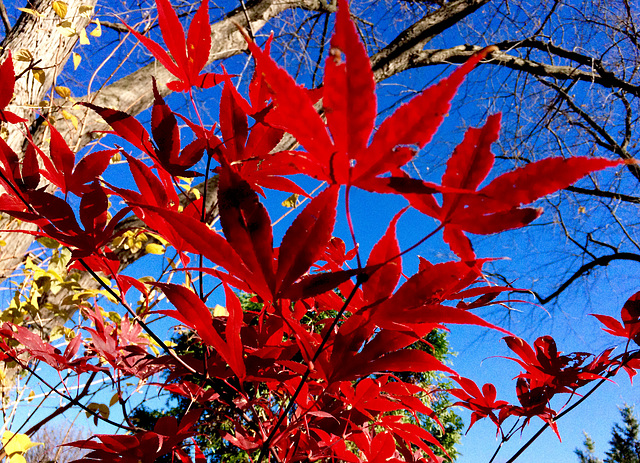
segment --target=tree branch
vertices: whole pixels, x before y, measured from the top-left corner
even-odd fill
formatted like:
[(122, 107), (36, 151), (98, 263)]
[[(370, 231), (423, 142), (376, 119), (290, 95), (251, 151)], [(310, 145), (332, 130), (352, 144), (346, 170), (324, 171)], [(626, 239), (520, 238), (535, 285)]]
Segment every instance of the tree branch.
[[(562, 80), (582, 81), (597, 84), (607, 88), (615, 88), (623, 90), (636, 96), (640, 96), (640, 87), (617, 77), (603, 68), (600, 72), (586, 71), (577, 67), (565, 65), (554, 65), (542, 63), (532, 60), (510, 55), (502, 50), (509, 50), (520, 47), (520, 44), (537, 45), (533, 48), (542, 48), (543, 43), (536, 41), (521, 41), (517, 42), (503, 42), (495, 45), (501, 50), (492, 53), (483, 63), (501, 66), (533, 75), (543, 77), (550, 77)], [(476, 52), (484, 48), (476, 45), (459, 45), (451, 48), (445, 49), (413, 50), (402, 60), (397, 62), (394, 73), (399, 73), (408, 69), (426, 66), (463, 63)], [(593, 64), (597, 60), (572, 52), (564, 51), (572, 56), (579, 65)], [(563, 49), (548, 45), (545, 51), (559, 51)]]
[(533, 295), (538, 299), (539, 303), (543, 305), (554, 299), (564, 291), (576, 280), (596, 267), (601, 266), (608, 266), (611, 262), (619, 260), (640, 262), (640, 254), (624, 252), (601, 256), (583, 265), (578, 269), (563, 283), (552, 293), (546, 297), (541, 297), (537, 292), (532, 291)]
[(637, 197), (615, 192), (606, 191), (597, 188), (593, 189), (589, 189), (573, 186), (569, 186), (564, 190), (576, 193), (583, 194), (605, 198), (609, 198), (619, 200), (625, 202), (636, 203), (640, 203), (640, 197)]
[(3, 0), (0, 0), (0, 16), (5, 29), (5, 34), (8, 35), (11, 30), (11, 26), (10, 22), (5, 5)]
[(407, 69), (408, 61), (413, 54), (419, 52), (428, 41), (471, 14), (490, 1), (488, 0), (457, 0), (448, 3), (434, 11), (429, 13), (405, 30), (385, 48), (374, 55), (371, 59), (372, 68), (375, 75), (376, 81), (381, 81)]

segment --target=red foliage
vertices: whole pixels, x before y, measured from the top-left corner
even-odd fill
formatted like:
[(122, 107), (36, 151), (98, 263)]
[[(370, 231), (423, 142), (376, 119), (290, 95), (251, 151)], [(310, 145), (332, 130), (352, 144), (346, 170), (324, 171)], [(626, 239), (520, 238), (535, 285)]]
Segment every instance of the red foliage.
[[(0, 346), (11, 357), (22, 350), (60, 370), (104, 372), (115, 379), (132, 375), (145, 380), (158, 371), (169, 371), (170, 381), (159, 386), (192, 399), (197, 408), (179, 422), (166, 418), (151, 432), (99, 437), (73, 444), (91, 450), (84, 461), (118, 462), (151, 461), (166, 453), (190, 460), (180, 445), (195, 434), (195, 423), (202, 411), (235, 427), (222, 436), (231, 444), (254, 454), (258, 462), (272, 456), (281, 461), (336, 459), (355, 462), (436, 460), (437, 440), (426, 431), (391, 412), (434, 414), (416, 395), (432, 393), (398, 379), (393, 373), (445, 371), (461, 386), (450, 392), (472, 411), (472, 422), (487, 417), (499, 427), (511, 416), (523, 418), (522, 427), (535, 415), (556, 429), (552, 398), (614, 373), (620, 365), (635, 369), (634, 358), (610, 359), (611, 350), (592, 360), (588, 353), (561, 354), (550, 336), (541, 337), (531, 346), (469, 311), (491, 305), (505, 287), (486, 287), (481, 270), (485, 260), (477, 259), (466, 233), (489, 234), (526, 225), (540, 215), (541, 210), (522, 206), (572, 183), (591, 172), (620, 164), (600, 158), (546, 159), (502, 175), (480, 187), (490, 175), (494, 157), (489, 148), (498, 138), (500, 115), (491, 115), (482, 128), (471, 128), (451, 156), (440, 186), (411, 178), (400, 169), (432, 138), (465, 76), (491, 49), (481, 51), (449, 76), (399, 108), (374, 131), (376, 114), (375, 85), (369, 60), (344, 1), (340, 2), (330, 56), (326, 59), (324, 90), (325, 123), (313, 106), (318, 95), (301, 87), (256, 43), (248, 43), (257, 67), (247, 103), (225, 75), (202, 73), (210, 47), (207, 2), (203, 1), (186, 36), (168, 0), (158, 0), (159, 23), (169, 54), (156, 43), (132, 31), (178, 80), (168, 83), (170, 90), (181, 91), (225, 81), (220, 104), (220, 139), (210, 130), (184, 118), (196, 139), (182, 149), (176, 116), (156, 88), (150, 133), (127, 113), (90, 105), (120, 136), (153, 160), (153, 168), (125, 152), (137, 192), (99, 180), (114, 150), (90, 154), (74, 166), (75, 155), (52, 127), (50, 158), (30, 144), (22, 161), (0, 140), (0, 173), (6, 192), (0, 199), (2, 211), (40, 226), (37, 236), (47, 236), (72, 249), (75, 264), (102, 270), (115, 279), (124, 294), (134, 286), (148, 303), (152, 289), (159, 289), (174, 308), (154, 310), (192, 329), (207, 353), (204, 357), (151, 354), (144, 318), (132, 312), (118, 323), (106, 321), (100, 308), (84, 311), (94, 326), (85, 328), (88, 338), (76, 337), (63, 354), (22, 327), (2, 326), (3, 337), (23, 347)], [(412, 207), (440, 221), (444, 240), (462, 260), (432, 264), (423, 259), (417, 274), (405, 277), (396, 230), (406, 208), (398, 212), (362, 267), (357, 246), (347, 253), (344, 241), (333, 236), (342, 185), (384, 194), (404, 195)], [(500, 330), (523, 370), (517, 381), (518, 406), (497, 399), (492, 383), (480, 388), (423, 350), (409, 348), (432, 330), (452, 324), (473, 324)], [(226, 314), (212, 314), (204, 290), (161, 281), (149, 287), (119, 272), (109, 247), (116, 223), (131, 211), (175, 249), (186, 267), (189, 254), (200, 257), (200, 268), (182, 270), (211, 275), (225, 290)], [(300, 174), (329, 183), (299, 212), (276, 248), (270, 215), (262, 201), (263, 187), (304, 194), (290, 174)], [(195, 167), (206, 153), (219, 176), (218, 204), (221, 232), (205, 224), (204, 199), (180, 208), (175, 176), (201, 175)], [(597, 315), (612, 334), (638, 342), (640, 310), (634, 297), (622, 308), (623, 325), (610, 317)], [(295, 136), (304, 150), (273, 152), (284, 131)], [(243, 309), (232, 288), (251, 294), (263, 306), (258, 313)], [(63, 198), (39, 188), (40, 174), (60, 188)], [(127, 204), (110, 219), (108, 193)], [(68, 192), (80, 196), (79, 222), (67, 200)], [(10, 82), (11, 59), (0, 67), (0, 81)], [(8, 104), (6, 87), (1, 86), (0, 108)], [(5, 120), (13, 122), (11, 112), (1, 112)], [(357, 256), (357, 267), (347, 266)]]

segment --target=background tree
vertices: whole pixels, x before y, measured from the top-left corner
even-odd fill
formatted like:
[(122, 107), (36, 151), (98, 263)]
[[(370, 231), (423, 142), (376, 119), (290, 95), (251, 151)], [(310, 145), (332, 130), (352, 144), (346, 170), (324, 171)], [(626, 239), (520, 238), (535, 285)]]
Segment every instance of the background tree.
[(589, 436), (585, 434), (584, 450), (580, 449), (576, 449), (575, 452), (578, 457), (580, 463), (604, 463), (600, 459), (595, 456), (595, 444)]
[(32, 436), (32, 441), (42, 444), (32, 447), (25, 455), (26, 463), (67, 463), (81, 459), (86, 454), (85, 450), (67, 446), (62, 446), (62, 444), (88, 438), (88, 431), (77, 425), (60, 422), (55, 425), (51, 425), (45, 426)]
[[(640, 462), (640, 443), (639, 436), (640, 426), (634, 415), (634, 411), (632, 406), (626, 405), (619, 410), (622, 418), (622, 425), (617, 423), (612, 428), (612, 436), (609, 443), (610, 449), (606, 453), (606, 457), (603, 463), (635, 463)], [(580, 463), (602, 463), (602, 461), (595, 456), (595, 444), (588, 435), (584, 443), (586, 452), (577, 448), (575, 452), (579, 459)]]

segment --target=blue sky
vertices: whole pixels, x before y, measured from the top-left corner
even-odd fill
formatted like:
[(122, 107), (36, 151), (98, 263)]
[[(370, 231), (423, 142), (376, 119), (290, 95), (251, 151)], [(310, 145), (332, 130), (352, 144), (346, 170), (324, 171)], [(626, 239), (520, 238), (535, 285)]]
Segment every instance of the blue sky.
[[(575, 285), (548, 314), (541, 308), (532, 304), (518, 304), (510, 315), (508, 329), (532, 343), (539, 336), (550, 334), (556, 338), (560, 350), (598, 352), (617, 341), (600, 330), (600, 326), (588, 313), (595, 311), (617, 317), (626, 299), (638, 289), (633, 265), (614, 264), (608, 272), (600, 272), (589, 280), (588, 286), (582, 283)], [(518, 461), (537, 462), (541, 460), (552, 462), (574, 461), (573, 449), (582, 445), (584, 430), (595, 439), (600, 456), (607, 447), (611, 427), (619, 418), (618, 407), (625, 403), (634, 404), (637, 397), (637, 390), (630, 387), (628, 377), (620, 374), (616, 384), (606, 384), (582, 406), (560, 422), (559, 427), (563, 442), (559, 443), (555, 435), (548, 430)], [(498, 389), (499, 397), (515, 402), (513, 378), (519, 371), (514, 363), (494, 356), (510, 355), (499, 335), (479, 328), (452, 327), (451, 342), (453, 350), (460, 354), (453, 361), (455, 369), (479, 383), (492, 382)], [(500, 237), (472, 238), (480, 257), (508, 257), (512, 260), (498, 263), (503, 268), (508, 267), (532, 278), (533, 270), (545, 272), (544, 261), (535, 254), (554, 247), (563, 238), (558, 229), (546, 228), (543, 234), (536, 235), (535, 230), (510, 232)], [(365, 193), (357, 192), (353, 196), (352, 210), (358, 236), (365, 256), (375, 241), (383, 234), (390, 218), (406, 203), (397, 199), (381, 201)], [(476, 424), (462, 442), (460, 463), (488, 461), (497, 445), (494, 424), (481, 422)], [(452, 141), (460, 140), (459, 119), (450, 118), (444, 125), (433, 143), (418, 160), (420, 165), (429, 167), (431, 175), (438, 179)], [(399, 85), (407, 83), (420, 87), (442, 69), (429, 69), (400, 76), (380, 87), (385, 95), (379, 102), (380, 109), (390, 106)], [(433, 221), (410, 211), (400, 222), (399, 237), (404, 248), (435, 226)], [(433, 262), (453, 258), (439, 236), (415, 251)], [(503, 449), (496, 461), (505, 461), (541, 423), (535, 418), (521, 440), (517, 435)], [(459, 113), (467, 124), (476, 125), (483, 123), (486, 109), (471, 106)], [(275, 192), (268, 201), (272, 211), (286, 212), (279, 204), (286, 196)], [(76, 80), (83, 82), (90, 72), (89, 55), (85, 57)], [(409, 274), (417, 267), (417, 259), (414, 255), (405, 258), (405, 268)], [(504, 317), (505, 311), (496, 310), (486, 315), (489, 320), (496, 322)], [(345, 224), (339, 222), (335, 234), (348, 242)], [(176, 95), (169, 100), (174, 108), (179, 106), (182, 97)], [(290, 218), (275, 228), (281, 237)], [(244, 67), (245, 57), (239, 57), (234, 66)], [(549, 210), (539, 221), (552, 221)], [(236, 72), (233, 65), (227, 65), (230, 72)], [(214, 90), (209, 98), (216, 99)], [(272, 219), (276, 218), (277, 212), (272, 212)], [(402, 79), (416, 79), (410, 83)], [(523, 287), (529, 283), (523, 278)], [(149, 119), (146, 113), (141, 119)]]

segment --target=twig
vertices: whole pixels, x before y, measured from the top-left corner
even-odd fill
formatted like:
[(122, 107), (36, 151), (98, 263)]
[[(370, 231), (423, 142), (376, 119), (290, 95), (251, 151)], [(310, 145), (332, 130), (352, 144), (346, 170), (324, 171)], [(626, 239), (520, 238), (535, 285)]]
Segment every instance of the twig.
[(309, 363), (305, 372), (302, 376), (299, 384), (294, 393), (290, 399), (286, 408), (280, 415), (277, 422), (271, 430), (261, 449), (258, 459), (256, 463), (261, 463), (266, 454), (270, 449), (270, 445), (274, 438), (278, 429), (295, 404), (295, 400), (300, 393), (310, 374), (314, 369), (314, 365), (321, 354), (336, 325), (344, 313), (361, 285), (368, 279), (368, 275), (363, 273), (358, 275), (355, 286), (343, 304), (340, 310), (334, 318), (332, 324), (326, 332), (312, 359)]
[(5, 30), (5, 37), (9, 34), (12, 28), (9, 19), (6, 8), (3, 1), (4, 0), (0, 0), (0, 16), (2, 20)]

